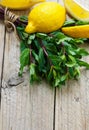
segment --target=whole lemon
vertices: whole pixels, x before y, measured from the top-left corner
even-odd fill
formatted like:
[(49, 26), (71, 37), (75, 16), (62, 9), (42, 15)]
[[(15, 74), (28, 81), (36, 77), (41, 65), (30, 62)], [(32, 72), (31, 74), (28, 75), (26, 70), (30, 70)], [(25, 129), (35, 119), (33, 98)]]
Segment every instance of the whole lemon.
[(7, 7), (13, 9), (24, 9), (29, 8), (37, 3), (46, 1), (44, 0), (2, 0), (0, 1), (0, 5), (1, 5), (5, 7)]
[(39, 32), (48, 33), (59, 29), (63, 24), (65, 20), (66, 12), (65, 13), (65, 8), (56, 2), (44, 2), (40, 4), (33, 8), (28, 17), (28, 25), (26, 27), (25, 31), (28, 33), (32, 33)]

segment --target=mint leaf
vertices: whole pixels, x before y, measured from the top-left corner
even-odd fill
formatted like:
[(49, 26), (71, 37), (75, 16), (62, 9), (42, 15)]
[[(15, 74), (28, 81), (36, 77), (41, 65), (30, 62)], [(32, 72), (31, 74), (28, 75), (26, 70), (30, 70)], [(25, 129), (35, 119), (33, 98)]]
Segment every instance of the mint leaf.
[(26, 48), (28, 49), (24, 49), (21, 54), (20, 59), (20, 73), (18, 74), (22, 75), (23, 70), (25, 66), (30, 64), (30, 56), (29, 58), (30, 53), (30, 49)]
[(20, 16), (20, 20), (22, 21), (26, 21), (24, 22), (28, 21), (28, 17), (24, 15), (22, 16)]
[(64, 27), (71, 26), (75, 25), (76, 21), (73, 19), (68, 19), (70, 20), (66, 20), (63, 26)]
[(36, 72), (36, 65), (33, 63), (31, 63), (29, 67), (30, 73), (30, 81), (31, 85), (34, 81), (39, 81), (39, 77)]
[(43, 33), (36, 33), (36, 37), (43, 39), (43, 38), (47, 37), (47, 34)]
[(77, 59), (77, 63), (79, 64), (79, 66), (87, 67), (85, 68), (89, 69), (89, 64), (87, 62)]
[(81, 48), (78, 48), (76, 51), (77, 54), (82, 56), (86, 56), (89, 55), (89, 51), (88, 53), (85, 49)]
[(38, 59), (39, 59), (38, 63), (39, 67), (39, 71), (42, 72), (42, 71), (45, 72), (45, 60), (44, 53), (42, 48), (40, 48), (39, 53)]
[(25, 51), (23, 50), (27, 48), (24, 41), (21, 41), (20, 44), (20, 50), (22, 54), (22, 51)]
[(76, 21), (76, 25), (84, 25), (89, 24), (89, 22), (85, 21)]

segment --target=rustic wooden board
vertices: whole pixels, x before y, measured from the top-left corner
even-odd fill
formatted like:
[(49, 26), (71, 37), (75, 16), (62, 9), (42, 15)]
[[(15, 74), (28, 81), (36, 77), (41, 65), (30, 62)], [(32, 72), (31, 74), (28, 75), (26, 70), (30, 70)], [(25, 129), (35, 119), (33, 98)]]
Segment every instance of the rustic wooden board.
[(5, 34), (5, 29), (2, 23), (0, 21), (0, 85), (1, 83), (1, 76), (2, 70), (2, 66), (3, 62), (2, 64), (3, 60), (3, 56), (4, 44), (4, 34), (5, 36), (4, 32)]
[[(88, 74), (89, 76), (89, 71), (83, 70), (82, 71), (81, 77), (79, 81), (69, 81), (66, 85), (65, 87), (60, 90), (57, 89), (56, 92), (56, 111), (55, 109), (56, 113), (55, 118), (56, 119), (55, 122), (55, 130), (60, 130), (58, 129), (63, 130), (61, 129), (66, 130), (88, 130), (89, 128), (89, 81)], [(89, 60), (89, 56), (87, 60), (88, 62)], [(88, 48), (89, 50), (89, 47)]]
[[(19, 42), (16, 38), (15, 34), (14, 33), (8, 34), (10, 33), (6, 33), (5, 42), (5, 55), (4, 64), (3, 77), (2, 92), (1, 111), (1, 130), (44, 130), (46, 129), (51, 130), (53, 129), (53, 122), (54, 114), (53, 116), (54, 108), (54, 90), (50, 87), (44, 82), (43, 81), (40, 85), (38, 84), (31, 86), (29, 84), (29, 75), (26, 71), (22, 80), (17, 76), (19, 69)], [(19, 83), (20, 81), (23, 83)], [(23, 81), (24, 78), (24, 83)]]
[[(58, 89), (57, 87), (56, 91), (55, 108), (55, 130), (89, 130), (89, 71), (87, 70), (82, 69), (81, 72), (81, 78), (77, 81), (72, 80), (72, 81), (67, 82), (67, 83), (62, 89)], [(85, 44), (83, 47), (89, 51), (89, 44)], [(83, 59), (89, 63), (89, 55), (87, 58), (85, 58)], [(63, 2), (60, 0), (59, 0), (59, 2)]]
[[(81, 74), (82, 72), (81, 78), (77, 81), (70, 81), (61, 89), (55, 89), (55, 90), (48, 85), (44, 82), (40, 84), (35, 84), (34, 86), (30, 86), (29, 81), (29, 75), (25, 69), (24, 75), (22, 79), (17, 76), (19, 69), (19, 58), (20, 54), (19, 49), (19, 42), (16, 38), (15, 34), (13, 33), (10, 34), (8, 33), (5, 34), (4, 26), (0, 24), (0, 39), (1, 43), (0, 48), (0, 74), (1, 76), (2, 68), (3, 51), (4, 45), (4, 39), (5, 41), (4, 63), (3, 73), (2, 92), (1, 111), (0, 120), (0, 130), (89, 130), (89, 81), (88, 74), (89, 76), (89, 71), (83, 70), (82, 70)], [(84, 46), (88, 51), (89, 49), (89, 45), (84, 45)], [(84, 60), (89, 61), (89, 57), (88, 57)], [(62, 4), (62, 0), (57, 1)], [(51, 1), (55, 1), (57, 0), (53, 0)]]
[[(3, 61), (3, 57), (4, 45), (4, 41), (5, 29), (2, 23), (0, 21), (0, 103), (1, 101), (1, 85), (2, 79), (2, 75)], [(0, 110), (0, 130), (1, 130), (1, 108)], [(0, 104), (0, 106), (1, 106), (1, 105)]]

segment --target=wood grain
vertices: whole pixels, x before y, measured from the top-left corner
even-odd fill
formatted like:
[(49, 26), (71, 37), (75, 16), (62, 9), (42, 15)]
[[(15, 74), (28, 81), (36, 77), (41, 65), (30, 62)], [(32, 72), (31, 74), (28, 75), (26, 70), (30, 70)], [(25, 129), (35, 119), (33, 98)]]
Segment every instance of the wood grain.
[(0, 85), (1, 83), (1, 79), (2, 67), (3, 56), (4, 44), (4, 36), (5, 30), (4, 26), (0, 21)]
[[(8, 33), (5, 34), (4, 26), (0, 24), (0, 39), (1, 43), (0, 48), (0, 77), (2, 72), (3, 72), (2, 92), (1, 110), (0, 115), (0, 130), (89, 130), (89, 75), (88, 77), (89, 73), (88, 69), (87, 71), (83, 69), (81, 71), (81, 78), (77, 81), (72, 80), (67, 82), (65, 86), (64, 85), (62, 89), (55, 89), (55, 90), (43, 81), (41, 84), (36, 84), (32, 87), (29, 83), (29, 74), (27, 71), (27, 67), (24, 73), (23, 78), (19, 78), (18, 76), (19, 66), (19, 58), (20, 54), (19, 49), (19, 42), (16, 38), (15, 34), (13, 33), (10, 34)], [(2, 71), (2, 70), (3, 48), (4, 48), (4, 39), (5, 41), (4, 63), (4, 66), (3, 71)], [(89, 50), (89, 45), (85, 43), (83, 47)], [(87, 57), (83, 59), (87, 61), (89, 62), (89, 57)], [(62, 0), (57, 1), (62, 4), (64, 4)], [(21, 14), (25, 14), (28, 12), (21, 12)], [(55, 1), (57, 0), (53, 0), (51, 1)]]
[[(79, 80), (77, 81), (72, 80), (67, 82), (65, 86), (61, 89), (56, 89), (56, 94), (55, 117), (55, 130), (89, 130), (89, 77), (88, 79), (89, 71), (87, 70), (81, 69), (81, 76)], [(88, 52), (89, 50), (89, 46), (88, 44), (84, 44), (83, 48), (87, 49)], [(83, 59), (89, 63), (89, 55), (87, 58), (85, 58)], [(58, 1), (61, 2), (61, 0)]]
[[(33, 86), (32, 87), (29, 83), (29, 75), (26, 70), (24, 73), (23, 79), (20, 79), (17, 75), (17, 74), (19, 70), (19, 58), (20, 54), (19, 51), (20, 47), (19, 46), (19, 42), (16, 38), (14, 33), (8, 34), (10, 33), (6, 33), (5, 42), (5, 54), (4, 63), (3, 78), (3, 82), (2, 87), (3, 85), (2, 92), (1, 113), (1, 130), (46, 130), (44, 129), (52, 130), (53, 128), (53, 123), (54, 99), (54, 89), (53, 89), (50, 87), (44, 82), (43, 82), (40, 84), (36, 84)], [(20, 82), (18, 84), (18, 81), (22, 81)], [(24, 78), (24, 83), (23, 81)]]
[[(0, 22), (0, 103), (1, 101), (1, 88), (2, 76), (1, 78), (2, 74), (3, 62), (3, 58), (4, 44), (4, 34), (5, 36), (4, 32), (5, 34), (5, 29), (3, 24)], [(0, 130), (1, 130), (1, 108), (0, 110)], [(1, 106), (1, 105), (0, 104), (0, 106)]]
[[(60, 90), (57, 89), (56, 94), (56, 111), (55, 130), (60, 130), (58, 129), (63, 130), (61, 129), (66, 130), (88, 130), (89, 128), (89, 95), (88, 97), (89, 93), (89, 81), (88, 74), (89, 76), (89, 71), (83, 70), (82, 71), (81, 77), (79, 81), (69, 81), (66, 85), (65, 87)], [(86, 60), (89, 61), (89, 58)], [(89, 50), (89, 47), (88, 48)]]

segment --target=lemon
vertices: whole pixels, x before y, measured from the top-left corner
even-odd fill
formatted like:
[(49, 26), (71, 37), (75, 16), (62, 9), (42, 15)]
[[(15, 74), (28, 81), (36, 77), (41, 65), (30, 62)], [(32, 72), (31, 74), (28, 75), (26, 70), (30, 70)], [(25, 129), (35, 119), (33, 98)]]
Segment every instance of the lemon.
[(87, 21), (88, 23), (89, 19), (89, 0), (64, 0), (64, 2), (67, 12), (73, 17), (78, 20), (85, 21)]
[(66, 12), (65, 13), (65, 8), (56, 2), (45, 2), (41, 3), (34, 8), (33, 8), (28, 17), (28, 25), (26, 27), (25, 31), (28, 33), (40, 32), (47, 33), (57, 30), (62, 26), (65, 20)]
[(13, 9), (25, 9), (30, 7), (36, 4), (37, 3), (46, 1), (44, 0), (1, 0), (0, 2), (0, 6), (1, 5), (5, 7), (7, 7)]
[(81, 25), (77, 26), (65, 27), (62, 28), (62, 32), (67, 35), (75, 38), (89, 38), (89, 25)]

